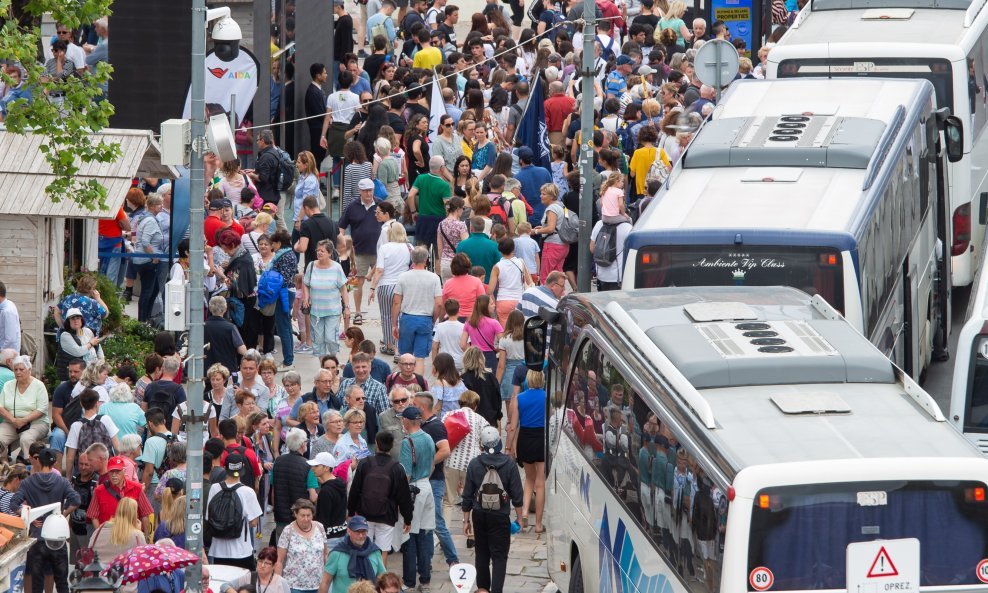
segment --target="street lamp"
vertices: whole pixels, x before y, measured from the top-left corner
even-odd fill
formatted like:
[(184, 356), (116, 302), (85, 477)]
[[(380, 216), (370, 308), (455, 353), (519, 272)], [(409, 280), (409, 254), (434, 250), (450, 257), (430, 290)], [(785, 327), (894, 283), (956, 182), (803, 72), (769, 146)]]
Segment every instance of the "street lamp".
[(84, 566), (78, 565), (71, 575), (70, 589), (75, 593), (106, 593), (116, 591), (120, 586), (120, 576), (116, 570), (111, 570), (107, 576), (102, 576), (106, 568), (100, 561), (97, 553), (93, 551), (91, 561)]
[[(186, 418), (188, 440), (186, 550), (200, 556), (202, 548), (204, 498), (209, 494), (203, 491), (203, 433), (205, 418), (203, 414), (203, 391), (199, 387), (203, 374), (204, 334), (203, 285), (205, 269), (204, 262), (204, 156), (207, 149), (206, 133), (205, 90), (206, 24), (216, 19), (212, 35), (217, 56), (226, 62), (237, 57), (242, 34), (240, 27), (230, 16), (230, 10), (227, 6), (206, 10), (205, 0), (193, 0), (191, 73), (190, 146), (190, 245), (189, 280), (187, 298), (189, 305), (189, 371), (187, 375), (188, 412)], [(197, 563), (186, 568), (186, 592), (200, 593), (202, 563)]]

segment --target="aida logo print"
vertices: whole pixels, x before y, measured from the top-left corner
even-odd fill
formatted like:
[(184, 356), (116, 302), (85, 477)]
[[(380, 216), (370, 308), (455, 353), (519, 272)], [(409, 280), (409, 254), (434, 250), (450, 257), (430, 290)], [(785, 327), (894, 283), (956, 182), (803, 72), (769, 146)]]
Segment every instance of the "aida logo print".
[(220, 68), (216, 67), (214, 68), (209, 68), (209, 72), (215, 77), (219, 79), (225, 78), (234, 79), (251, 79), (252, 77), (250, 72), (238, 72), (234, 71), (232, 72), (227, 68)]

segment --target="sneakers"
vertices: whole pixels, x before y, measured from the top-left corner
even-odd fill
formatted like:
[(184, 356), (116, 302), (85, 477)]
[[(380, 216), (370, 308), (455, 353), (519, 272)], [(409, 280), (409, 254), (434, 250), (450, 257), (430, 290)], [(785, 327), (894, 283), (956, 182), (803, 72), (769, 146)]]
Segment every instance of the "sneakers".
[(361, 49), (358, 53), (358, 57), (362, 59), (369, 57), (369, 55), (365, 50)]
[(431, 584), (429, 583), (420, 583), (417, 588), (418, 593), (431, 593)]
[(293, 364), (283, 364), (278, 368), (278, 372), (281, 373), (295, 370), (295, 368)]
[(306, 353), (312, 351), (312, 346), (307, 345), (302, 342), (294, 347), (294, 353)]

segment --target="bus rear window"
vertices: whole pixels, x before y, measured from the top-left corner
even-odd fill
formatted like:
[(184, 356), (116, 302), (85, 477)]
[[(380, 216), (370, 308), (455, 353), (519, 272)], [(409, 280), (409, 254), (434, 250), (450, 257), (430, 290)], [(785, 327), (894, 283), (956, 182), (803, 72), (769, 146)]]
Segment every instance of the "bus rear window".
[(950, 62), (944, 59), (898, 58), (794, 58), (781, 61), (778, 70), (778, 78), (812, 77), (874, 77), (930, 80), (934, 87), (939, 108), (946, 107), (953, 109), (952, 98), (952, 68)]
[(765, 246), (728, 246), (678, 245), (674, 246), (653, 246), (642, 248), (637, 255), (635, 284), (636, 288), (711, 286), (785, 286), (797, 288), (811, 294), (818, 294), (834, 307), (843, 312), (843, 286), (842, 257), (840, 251), (824, 248)]
[(920, 542), (920, 586), (955, 586), (980, 584), (977, 575), (978, 563), (988, 555), (988, 504), (985, 500), (985, 484), (976, 482), (886, 482), (822, 484), (766, 489), (756, 495), (751, 522), (748, 564), (748, 573), (759, 567), (769, 568), (774, 576), (772, 591), (846, 589), (846, 549), (848, 544), (884, 539), (917, 538)]

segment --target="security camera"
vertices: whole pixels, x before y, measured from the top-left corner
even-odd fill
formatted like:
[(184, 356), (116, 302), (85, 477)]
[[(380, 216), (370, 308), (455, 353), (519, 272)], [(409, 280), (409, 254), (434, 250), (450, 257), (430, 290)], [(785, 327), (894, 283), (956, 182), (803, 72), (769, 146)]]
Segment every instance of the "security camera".
[(239, 44), (243, 37), (241, 29), (237, 22), (231, 18), (228, 6), (207, 11), (207, 19), (211, 21), (218, 18), (213, 27), (211, 36), (214, 42), (214, 52), (221, 61), (228, 62), (236, 59), (239, 53)]

